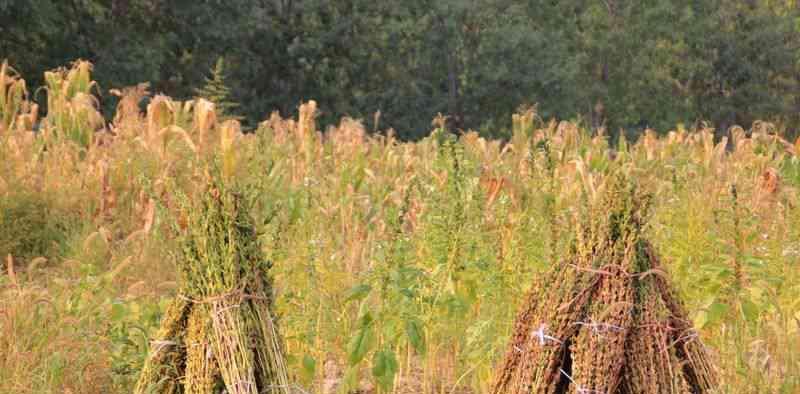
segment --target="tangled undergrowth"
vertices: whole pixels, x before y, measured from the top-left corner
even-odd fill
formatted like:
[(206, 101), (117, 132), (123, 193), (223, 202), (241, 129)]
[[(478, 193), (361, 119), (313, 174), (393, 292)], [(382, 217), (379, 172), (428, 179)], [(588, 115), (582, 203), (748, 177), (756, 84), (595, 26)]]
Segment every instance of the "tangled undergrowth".
[[(218, 121), (213, 103), (202, 100), (181, 102), (162, 96), (150, 97), (144, 86), (123, 90), (115, 118), (100, 122), (88, 63), (49, 73), (48, 102), (59, 103), (41, 117), (19, 77), (5, 66), (0, 81), (0, 207), (38, 205), (49, 214), (45, 234), (27, 247), (26, 234), (13, 235), (0, 251), (5, 266), (0, 283), (0, 392), (131, 393), (172, 303), (182, 291), (181, 240), (171, 226), (184, 204), (181, 196), (201, 196), (212, 161), (247, 190), (261, 256), (272, 263), (274, 313), (279, 319), (290, 384), (310, 392), (489, 393), (514, 330), (514, 319), (533, 283), (541, 283), (554, 269), (573, 276), (576, 271), (551, 265), (576, 255), (572, 226), (584, 203), (602, 195), (611, 173), (620, 168), (652, 197), (648, 225), (641, 228), (641, 239), (649, 242), (637, 254), (666, 273), (676, 297), (685, 301), (685, 313), (718, 369), (719, 393), (797, 393), (800, 384), (800, 306), (800, 210), (796, 191), (800, 184), (800, 144), (784, 141), (775, 127), (767, 123), (717, 132), (706, 128), (647, 131), (636, 141), (615, 140), (571, 122), (542, 121), (532, 110), (516, 115), (510, 141), (491, 141), (470, 132), (453, 135), (438, 125), (428, 138), (412, 143), (398, 142), (389, 131), (370, 136), (359, 121), (344, 118), (337, 127), (318, 131), (315, 103), (302, 104), (297, 119), (273, 115), (251, 133), (243, 134), (236, 121)], [(604, 321), (590, 301), (575, 334), (571, 379), (599, 387), (610, 383), (579, 374), (598, 360), (578, 343), (594, 345), (589, 326)], [(659, 289), (638, 319), (662, 319), (671, 298)], [(642, 297), (619, 289), (617, 282), (600, 281), (596, 286), (610, 297)], [(192, 335), (205, 336), (200, 318), (186, 319)], [(645, 288), (659, 288), (660, 275), (647, 275)], [(649, 334), (671, 338), (674, 333), (655, 328)], [(22, 220), (21, 213), (3, 217), (3, 224)]]

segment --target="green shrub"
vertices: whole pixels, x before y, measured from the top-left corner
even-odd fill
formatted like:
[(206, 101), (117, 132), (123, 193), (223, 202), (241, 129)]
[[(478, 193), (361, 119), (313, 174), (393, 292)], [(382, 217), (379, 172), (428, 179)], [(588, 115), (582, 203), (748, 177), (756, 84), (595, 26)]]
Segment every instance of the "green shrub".
[(0, 254), (3, 258), (10, 254), (17, 260), (27, 261), (39, 256), (50, 257), (60, 254), (63, 248), (70, 222), (69, 215), (51, 204), (44, 196), (27, 192), (19, 192), (0, 198)]

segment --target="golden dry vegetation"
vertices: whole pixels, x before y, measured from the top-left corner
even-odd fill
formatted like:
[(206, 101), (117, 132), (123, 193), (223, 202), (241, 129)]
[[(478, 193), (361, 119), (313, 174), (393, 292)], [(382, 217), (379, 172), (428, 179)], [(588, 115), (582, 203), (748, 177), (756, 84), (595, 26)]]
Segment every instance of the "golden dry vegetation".
[(528, 292), (571, 247), (575, 226), (588, 212), (578, 207), (601, 196), (612, 174), (623, 174), (651, 197), (652, 207), (643, 231), (719, 370), (722, 393), (800, 393), (800, 157), (800, 142), (786, 142), (768, 122), (729, 130), (719, 142), (710, 128), (647, 131), (636, 141), (614, 140), (574, 123), (540, 120), (532, 110), (514, 116), (513, 137), (508, 141), (486, 140), (475, 133), (449, 134), (435, 121), (431, 135), (418, 142), (399, 142), (388, 132), (370, 135), (358, 120), (342, 119), (338, 126), (319, 131), (314, 101), (301, 105), (297, 120), (273, 115), (251, 133), (243, 133), (237, 121), (218, 122), (213, 103), (202, 100), (181, 102), (162, 96), (150, 97), (144, 86), (124, 90), (114, 119), (103, 119), (97, 108), (89, 63), (46, 74), (48, 112), (42, 119), (21, 78), (4, 65), (0, 76), (0, 242), (5, 274), (0, 276), (0, 393), (131, 393), (167, 305), (182, 287), (178, 260), (181, 198), (201, 190), (209, 168), (216, 166), (247, 190), (252, 215), (274, 282), (274, 306), (285, 343), (290, 381), (309, 392), (483, 393), (490, 390), (512, 332), (514, 319)]

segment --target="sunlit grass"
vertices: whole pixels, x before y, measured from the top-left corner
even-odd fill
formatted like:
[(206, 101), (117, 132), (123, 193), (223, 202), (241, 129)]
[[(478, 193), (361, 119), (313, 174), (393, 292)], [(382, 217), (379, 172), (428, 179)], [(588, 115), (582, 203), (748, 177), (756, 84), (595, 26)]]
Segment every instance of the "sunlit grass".
[(212, 104), (205, 101), (180, 102), (157, 95), (141, 113), (137, 103), (148, 94), (145, 86), (125, 91), (117, 114), (108, 126), (96, 118), (88, 64), (77, 62), (74, 69), (51, 73), (48, 94), (62, 103), (49, 109), (38, 134), (32, 131), (35, 107), (21, 92), (22, 80), (3, 68), (4, 107), (0, 107), (0, 223), (28, 223), (30, 230), (3, 228), (0, 245), (5, 275), (0, 276), (0, 392), (130, 393), (166, 302), (177, 290), (176, 240), (171, 225), (178, 211), (177, 195), (192, 195), (202, 184), (211, 157), (221, 153), (225, 177), (236, 177), (254, 197), (254, 218), (274, 275), (276, 306), (294, 380), (311, 392), (330, 393), (347, 390), (442, 393), (487, 391), (511, 330), (515, 314), (532, 282), (566, 251), (578, 202), (596, 189), (612, 166), (625, 167), (654, 198), (648, 233), (700, 333), (719, 363), (725, 393), (796, 393), (800, 386), (800, 254), (800, 160), (766, 123), (749, 130), (733, 129), (721, 143), (709, 129), (649, 132), (637, 141), (616, 142), (569, 122), (544, 122), (529, 110), (514, 117), (514, 134), (507, 143), (483, 139), (473, 132), (456, 137), (439, 128), (415, 144), (397, 141), (389, 134), (369, 136), (359, 121), (347, 119), (323, 133), (315, 123), (316, 103), (302, 105), (298, 120), (273, 116), (252, 133), (243, 134), (236, 122), (219, 123)]

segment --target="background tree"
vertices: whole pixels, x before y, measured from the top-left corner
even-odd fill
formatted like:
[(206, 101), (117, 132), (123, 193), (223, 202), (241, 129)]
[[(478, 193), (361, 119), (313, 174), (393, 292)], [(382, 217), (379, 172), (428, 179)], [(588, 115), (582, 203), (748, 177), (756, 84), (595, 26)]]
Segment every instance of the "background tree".
[(438, 113), (450, 115), (450, 126), (501, 136), (510, 126), (510, 114), (520, 106), (537, 104), (542, 117), (581, 118), (587, 125), (634, 133), (648, 126), (664, 131), (680, 122), (710, 121), (722, 130), (735, 123), (747, 125), (756, 119), (779, 121), (791, 129), (800, 125), (800, 4), (783, 0), (641, 0), (558, 0), (412, 0), (400, 2), (381, 0), (232, 0), (223, 2), (206, 0), (0, 0), (0, 55), (27, 78), (31, 87), (41, 86), (42, 72), (84, 57), (95, 64), (102, 105), (109, 111), (115, 105), (107, 90), (149, 81), (156, 91), (183, 99), (193, 97), (218, 58), (224, 57), (231, 102), (237, 102), (246, 125), (253, 126), (274, 110), (290, 115), (303, 100), (315, 99), (320, 105), (322, 123), (335, 123), (342, 115), (365, 119), (372, 130), (373, 113), (381, 111), (381, 128), (392, 127), (405, 139), (428, 135), (431, 119)]
[(227, 78), (225, 62), (223, 57), (219, 57), (213, 68), (210, 71), (210, 75), (205, 78), (205, 85), (201, 88), (195, 90), (196, 95), (209, 101), (216, 105), (217, 113), (228, 119), (238, 119), (239, 117), (232, 114), (240, 105), (230, 100), (231, 93), (226, 83)]

